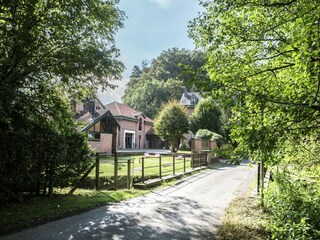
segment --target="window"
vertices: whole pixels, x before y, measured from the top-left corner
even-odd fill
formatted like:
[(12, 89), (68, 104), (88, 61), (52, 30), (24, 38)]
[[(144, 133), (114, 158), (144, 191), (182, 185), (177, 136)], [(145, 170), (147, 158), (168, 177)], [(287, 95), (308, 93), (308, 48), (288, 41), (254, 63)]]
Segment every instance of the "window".
[(197, 103), (197, 99), (194, 97), (193, 97), (190, 99), (190, 103), (194, 105)]
[(142, 118), (140, 118), (139, 121), (139, 131), (142, 131)]
[(94, 140), (99, 141), (101, 136), (100, 132), (90, 132), (92, 131), (88, 132), (88, 140)]

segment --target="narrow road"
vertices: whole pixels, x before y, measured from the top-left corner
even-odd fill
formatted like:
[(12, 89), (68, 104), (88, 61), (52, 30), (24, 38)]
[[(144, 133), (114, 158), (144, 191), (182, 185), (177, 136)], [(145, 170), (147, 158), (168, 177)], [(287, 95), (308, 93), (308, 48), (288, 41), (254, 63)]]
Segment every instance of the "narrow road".
[(255, 168), (250, 168), (245, 164), (238, 166), (227, 166), (215, 169), (211, 169), (189, 177), (184, 179), (176, 185), (168, 188), (157, 190), (147, 195), (126, 201), (105, 206), (74, 216), (49, 223), (1, 238), (1, 240), (6, 240), (19, 239), (23, 240), (52, 239), (115, 239), (158, 239), (214, 239), (216, 228), (220, 221), (223, 213), (225, 209), (235, 196), (245, 191), (254, 178), (256, 172)]

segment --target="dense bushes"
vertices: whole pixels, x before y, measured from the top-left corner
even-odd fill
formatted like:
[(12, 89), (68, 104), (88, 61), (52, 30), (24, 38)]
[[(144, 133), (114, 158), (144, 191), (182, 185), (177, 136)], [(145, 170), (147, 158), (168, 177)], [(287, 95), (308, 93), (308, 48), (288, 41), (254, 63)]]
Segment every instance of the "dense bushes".
[(269, 229), (272, 233), (273, 239), (320, 239), (320, 196), (313, 184), (302, 180), (297, 180), (287, 179), (283, 176), (278, 178), (278, 180), (271, 184), (266, 195), (266, 206), (271, 216), (270, 220)]
[(289, 142), (284, 145), (286, 151), (283, 156), (283, 164), (279, 165), (273, 171), (273, 177), (274, 181), (270, 184), (266, 192), (265, 204), (266, 208), (270, 215), (269, 229), (272, 233), (273, 239), (320, 239), (320, 183), (319, 178), (320, 168), (319, 164), (320, 160), (320, 148), (319, 141), (311, 137), (300, 141), (294, 140)]
[(0, 142), (0, 177), (4, 186), (16, 192), (35, 192), (39, 193), (40, 189), (44, 190), (51, 185), (54, 187), (61, 187), (70, 186), (88, 166), (90, 163), (90, 149), (87, 144), (86, 136), (80, 133), (75, 129), (69, 128), (68, 131), (60, 131), (45, 124), (29, 124), (28, 129), (17, 131), (2, 131)]

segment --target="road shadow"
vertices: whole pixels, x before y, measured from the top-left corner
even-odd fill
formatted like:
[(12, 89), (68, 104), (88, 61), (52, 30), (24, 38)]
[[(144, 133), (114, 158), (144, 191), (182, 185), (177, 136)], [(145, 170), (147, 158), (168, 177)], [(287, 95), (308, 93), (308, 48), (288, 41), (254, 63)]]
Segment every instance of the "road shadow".
[(103, 207), (80, 215), (43, 225), (36, 228), (27, 230), (24, 234), (19, 235), (19, 233), (4, 239), (45, 239), (64, 239), (122, 239), (126, 240), (143, 239), (174, 239), (178, 240), (205, 239), (215, 239), (213, 231), (218, 221), (217, 217), (212, 216), (212, 209), (202, 205), (198, 202), (183, 197), (149, 198), (143, 197), (136, 200), (123, 202)]

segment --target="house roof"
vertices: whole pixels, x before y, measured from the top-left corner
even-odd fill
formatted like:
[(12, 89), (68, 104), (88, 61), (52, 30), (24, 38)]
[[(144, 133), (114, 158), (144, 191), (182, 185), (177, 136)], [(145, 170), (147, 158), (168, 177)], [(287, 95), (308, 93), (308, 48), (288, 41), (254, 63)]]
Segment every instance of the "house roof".
[(106, 109), (110, 110), (110, 111), (113, 115), (116, 118), (123, 117), (129, 120), (137, 121), (139, 117), (139, 116), (143, 116), (146, 122), (153, 123), (153, 119), (150, 118), (146, 116), (141, 112), (137, 111), (130, 107), (122, 103), (116, 102), (116, 101), (109, 104), (105, 105)]
[[(187, 106), (194, 106), (200, 101), (202, 97), (201, 98), (201, 93), (199, 92), (187, 92), (185, 91), (182, 95), (180, 101), (180, 105)], [(196, 100), (194, 101), (191, 100)]]
[(103, 109), (99, 110), (94, 112), (96, 113), (92, 114), (88, 112), (76, 119), (78, 122), (85, 123), (85, 127), (81, 128), (80, 131), (85, 131), (89, 129), (98, 122), (106, 116), (107, 116), (112, 119), (113, 119), (118, 128), (120, 129), (120, 126), (110, 111), (105, 109)]

